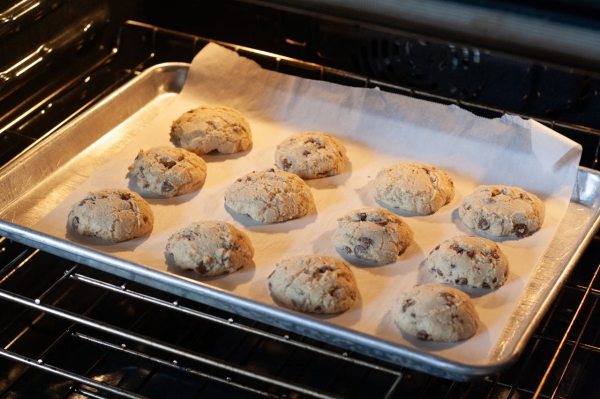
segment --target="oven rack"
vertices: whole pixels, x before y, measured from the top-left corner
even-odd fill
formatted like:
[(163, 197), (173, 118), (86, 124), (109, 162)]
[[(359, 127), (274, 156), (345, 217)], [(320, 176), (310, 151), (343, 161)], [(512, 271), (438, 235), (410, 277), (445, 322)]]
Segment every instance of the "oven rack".
[[(0, 314), (0, 359), (0, 397), (18, 397), (16, 393), (43, 389), (54, 397), (296, 397), (577, 397), (577, 393), (598, 385), (592, 372), (600, 361), (599, 314), (597, 303), (600, 293), (597, 278), (600, 268), (596, 254), (600, 249), (600, 240), (596, 237), (585, 252), (579, 265), (563, 288), (517, 364), (504, 373), (468, 383), (457, 383), (390, 365), (316, 341), (176, 297), (4, 239), (0, 243), (0, 295), (4, 309)], [(237, 46), (227, 45), (267, 68), (300, 76), (358, 86), (375, 87), (433, 101), (456, 104), (486, 117), (501, 116), (505, 110), (440, 97), (391, 85), (349, 73)], [(152, 65), (162, 62), (160, 48), (165, 42), (186, 48), (185, 56), (174, 61), (188, 61), (208, 40), (139, 23), (130, 22), (123, 26), (129, 37), (144, 37), (151, 47), (123, 73), (130, 77)], [(583, 165), (597, 168), (600, 131), (550, 120), (537, 120), (584, 144)], [(231, 350), (220, 357), (202, 354), (197, 345), (207, 352)], [(193, 339), (199, 325), (204, 326), (201, 334), (208, 343)], [(127, 52), (128, 41), (122, 38), (120, 52)], [(186, 390), (173, 396), (173, 389)], [(170, 337), (174, 329), (178, 339)], [(274, 363), (281, 367), (273, 371)]]
[[(575, 397), (564, 393), (565, 387), (575, 390), (572, 380), (580, 378), (600, 360), (598, 303), (600, 296), (598, 277), (600, 265), (596, 267), (587, 286), (575, 280), (566, 284), (517, 365), (504, 373), (468, 383), (458, 383), (393, 366), (341, 349), (174, 296), (40, 251), (2, 238), (2, 259), (0, 275), (0, 295), (3, 305), (0, 334), (0, 357), (4, 360), (0, 366), (0, 395), (10, 398), (14, 388), (21, 391), (32, 383), (56, 391), (53, 397), (76, 398), (205, 397), (338, 398), (345, 397), (368, 398), (433, 397), (525, 397), (560, 398)], [(545, 373), (531, 387), (531, 368), (539, 364), (541, 356)], [(556, 336), (553, 325), (558, 320), (569, 323), (562, 336)], [(169, 396), (173, 384), (182, 384), (188, 389), (180, 395)], [(578, 298), (574, 306), (565, 308), (564, 298), (575, 294)], [(217, 356), (210, 351), (216, 346), (229, 348), (229, 352)], [(600, 249), (600, 239), (595, 238), (589, 249), (590, 255)], [(171, 382), (160, 389), (156, 388), (164, 380)], [(547, 347), (554, 348), (549, 359)]]

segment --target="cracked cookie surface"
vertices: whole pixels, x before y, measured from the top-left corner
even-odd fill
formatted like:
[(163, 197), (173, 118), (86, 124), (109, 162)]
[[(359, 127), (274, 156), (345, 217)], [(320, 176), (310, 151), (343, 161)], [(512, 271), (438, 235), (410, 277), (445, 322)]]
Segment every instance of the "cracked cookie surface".
[(314, 200), (311, 190), (301, 178), (294, 174), (276, 169), (270, 169), (265, 171), (253, 172), (239, 178), (225, 190), (225, 203), (229, 208), (238, 213), (247, 215), (257, 221), (264, 223), (280, 222), (305, 216), (314, 206)]
[(268, 278), (268, 287), (274, 299), (287, 308), (303, 312), (322, 314), (331, 314), (344, 312), (352, 306), (358, 294), (356, 279), (350, 268), (342, 261), (330, 256), (306, 255), (304, 256), (297, 256), (280, 261)]
[(334, 246), (348, 255), (358, 258), (372, 261), (382, 264), (394, 263), (398, 257), (413, 241), (414, 233), (402, 218), (382, 208), (362, 208), (351, 212), (338, 219), (338, 225), (334, 237)]
[(218, 105), (204, 105), (187, 112), (182, 115), (172, 123), (170, 135), (173, 141), (181, 147), (196, 154), (201, 155), (216, 151), (223, 154), (230, 154), (245, 151), (252, 145), (252, 136), (250, 126), (245, 117), (238, 110)]
[(518, 187), (498, 185), (481, 185), (474, 190), (474, 192), (465, 197), (458, 209), (460, 217), (467, 227), (478, 233), (482, 233), (494, 236), (514, 236), (519, 238), (528, 236), (539, 230), (543, 224), (545, 213), (545, 205), (538, 197)]
[(104, 189), (88, 193), (85, 198), (73, 206), (68, 216), (68, 226), (78, 233), (84, 236), (95, 236), (111, 242), (121, 242), (142, 236), (151, 231), (153, 227), (154, 217), (152, 210), (147, 202), (135, 192), (123, 189)]
[(165, 146), (158, 146), (145, 151), (141, 149), (133, 163), (129, 168), (130, 172), (136, 179), (137, 186), (144, 190), (166, 197), (172, 197), (196, 191), (204, 182), (206, 178), (206, 163), (197, 155), (184, 149)]
[(454, 198), (454, 186), (452, 181), (446, 173), (430, 165), (413, 162), (402, 162), (384, 168), (377, 174), (374, 184), (374, 197), (387, 205), (411, 212), (415, 212), (424, 215), (434, 213)]
[(318, 132), (303, 132), (291, 136), (282, 141), (276, 148), (275, 157), (276, 164), (280, 169), (296, 174), (304, 179), (313, 179), (336, 175), (341, 173), (344, 169), (344, 160), (343, 156), (345, 149), (339, 140), (330, 135)]
[(457, 289), (438, 284), (427, 284), (414, 287), (399, 297), (392, 310), (392, 317), (398, 328), (409, 335), (425, 341), (434, 341), (453, 342), (467, 339), (475, 335), (479, 324), (479, 317), (472, 301), (468, 295)]
[(456, 236), (441, 243), (430, 253), (426, 261), (427, 267), (438, 282), (476, 288), (497, 288), (504, 284), (507, 278), (509, 269), (508, 259), (497, 244), (491, 240), (485, 238), (473, 236)]
[(229, 223), (220, 221), (200, 221), (192, 224), (174, 233), (168, 240), (165, 251), (166, 255), (172, 256), (176, 266), (183, 270), (192, 270), (197, 274), (208, 277), (232, 273), (252, 263), (254, 251), (251, 241), (245, 233)]

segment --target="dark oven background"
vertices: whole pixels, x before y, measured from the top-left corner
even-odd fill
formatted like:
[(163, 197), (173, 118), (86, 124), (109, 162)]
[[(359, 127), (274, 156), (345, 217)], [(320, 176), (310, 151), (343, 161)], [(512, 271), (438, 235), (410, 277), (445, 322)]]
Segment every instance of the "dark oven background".
[[(345, 397), (358, 398), (409, 397), (574, 397), (583, 397), (599, 388), (595, 373), (600, 361), (599, 346), (598, 274), (600, 239), (594, 238), (516, 364), (500, 374), (470, 382), (456, 382), (394, 366), (314, 340), (196, 303), (1, 238), (0, 262), (0, 396), (10, 398), (153, 397), (178, 398), (209, 397)], [(210, 39), (291, 57), (280, 61), (273, 55), (239, 51), (267, 68), (314, 79), (323, 79), (347, 85), (373, 87), (444, 103), (455, 103), (482, 116), (497, 117), (506, 112), (533, 117), (583, 145), (582, 166), (597, 168), (600, 126), (600, 81), (592, 68), (571, 68), (568, 60), (531, 59), (504, 49), (489, 49), (463, 37), (459, 40), (403, 29), (382, 29), (315, 9), (299, 11), (265, 2), (205, 1), (147, 1), (15, 0), (2, 2), (0, 25), (0, 165), (7, 163), (145, 69), (160, 62), (187, 61)], [(573, 7), (563, 17), (576, 22), (590, 9)], [(561, 1), (547, 2), (548, 13), (560, 13)], [(503, 1), (501, 5), (532, 13), (517, 2)]]

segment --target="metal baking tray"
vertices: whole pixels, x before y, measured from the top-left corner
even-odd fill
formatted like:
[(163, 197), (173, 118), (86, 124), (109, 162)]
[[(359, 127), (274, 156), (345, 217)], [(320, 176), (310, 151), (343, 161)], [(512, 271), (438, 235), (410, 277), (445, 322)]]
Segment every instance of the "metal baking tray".
[[(169, 105), (183, 87), (188, 71), (188, 64), (168, 63), (150, 68), (79, 117), (0, 169), (0, 234), (19, 242), (92, 267), (196, 301), (275, 326), (320, 340), (385, 361), (449, 379), (464, 380), (490, 375), (508, 367), (515, 362), (524, 349), (525, 345), (589, 242), (600, 225), (600, 173), (590, 169), (579, 167), (576, 184), (567, 210), (550, 245), (537, 265), (527, 286), (493, 350), (489, 362), (482, 366), (454, 362), (425, 351), (409, 348), (319, 320), (236, 296), (231, 293), (121, 259), (102, 252), (38, 232), (32, 227), (132, 139), (130, 132), (148, 122), (161, 109)], [(126, 124), (129, 129), (118, 129)]]

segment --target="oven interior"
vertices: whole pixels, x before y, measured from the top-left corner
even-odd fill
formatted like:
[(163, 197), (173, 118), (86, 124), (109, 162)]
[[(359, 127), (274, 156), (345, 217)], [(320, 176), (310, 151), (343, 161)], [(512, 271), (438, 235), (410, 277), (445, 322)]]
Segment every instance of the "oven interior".
[[(599, 388), (595, 370), (600, 366), (599, 259), (600, 237), (596, 236), (579, 258), (578, 263), (515, 365), (498, 374), (466, 382), (452, 381), (407, 369), (178, 297), (0, 237), (0, 396), (8, 398), (56, 397), (71, 398), (321, 397), (376, 398), (413, 397), (579, 398)], [(446, 104), (456, 104), (484, 117), (498, 117), (507, 112), (533, 118), (583, 145), (582, 166), (597, 169), (600, 144), (600, 82), (593, 70), (534, 59), (405, 31), (392, 31), (337, 18), (327, 18), (324, 11), (302, 12), (267, 2), (104, 1), (86, 2), (74, 0), (10, 1), (0, 12), (0, 165), (6, 165), (148, 67), (164, 62), (190, 62), (198, 50), (211, 40), (243, 46), (238, 51), (269, 70), (359, 87), (371, 87)], [(567, 17), (578, 18), (577, 9)]]

